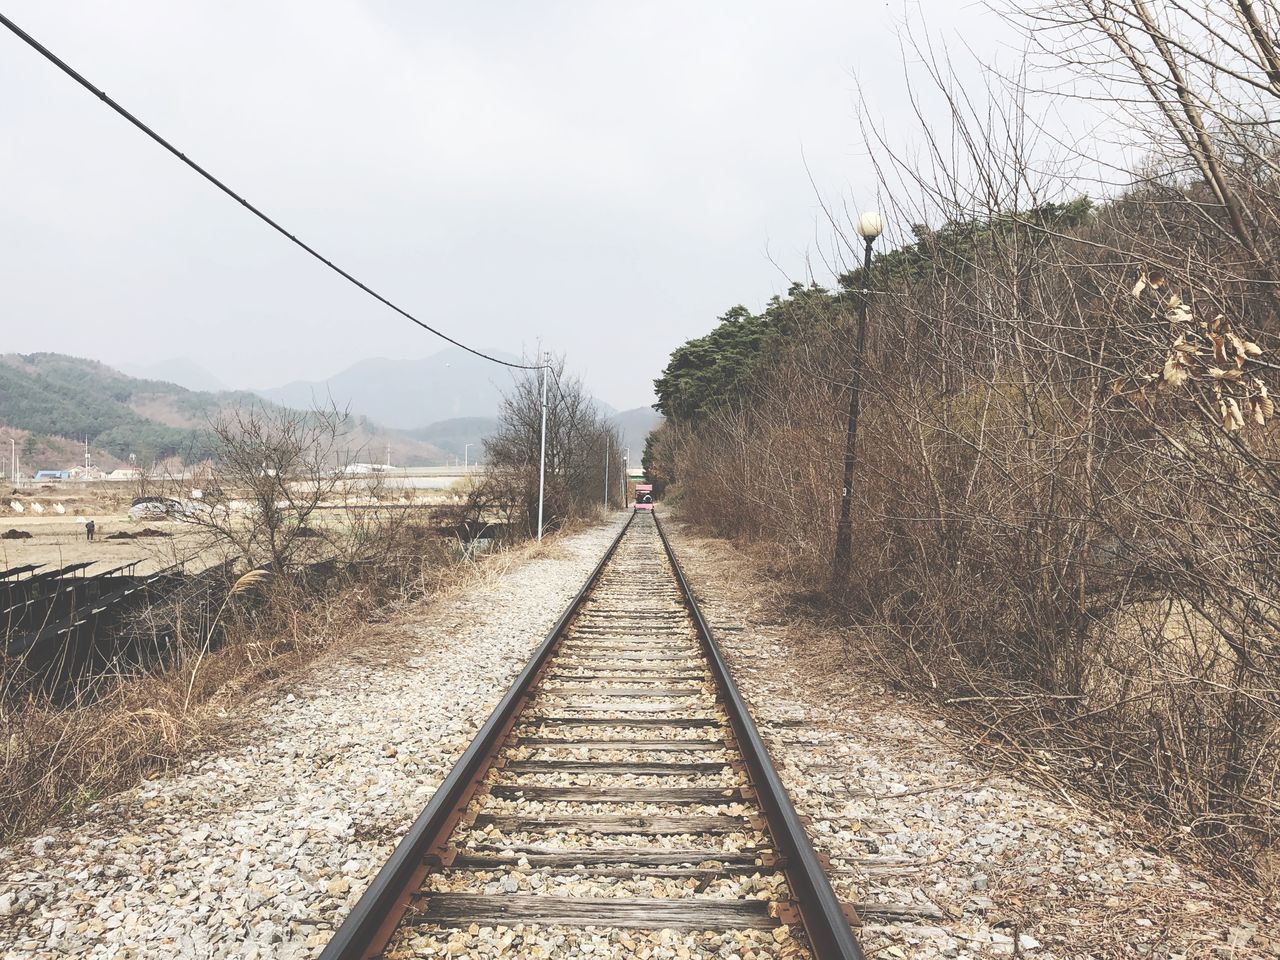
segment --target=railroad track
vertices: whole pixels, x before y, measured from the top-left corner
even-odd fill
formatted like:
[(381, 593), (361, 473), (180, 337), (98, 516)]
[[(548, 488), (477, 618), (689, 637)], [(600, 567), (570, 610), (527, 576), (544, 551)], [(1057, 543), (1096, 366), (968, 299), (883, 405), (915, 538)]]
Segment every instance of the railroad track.
[(321, 960), (463, 956), (813, 957), (822, 960), (862, 958), (847, 917), (831, 888), (654, 514), (634, 514), (322, 954)]

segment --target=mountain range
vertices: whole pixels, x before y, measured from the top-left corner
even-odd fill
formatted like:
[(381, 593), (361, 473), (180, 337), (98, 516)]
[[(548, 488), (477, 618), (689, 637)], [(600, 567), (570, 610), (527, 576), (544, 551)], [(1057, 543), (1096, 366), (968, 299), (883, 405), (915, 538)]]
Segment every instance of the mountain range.
[(116, 369), (132, 377), (147, 380), (167, 382), (184, 387), (191, 391), (208, 392), (226, 392), (231, 388), (195, 361), (184, 357), (179, 357), (155, 363), (143, 364), (127, 362), (116, 365)]
[[(496, 428), (498, 422), (496, 417), (464, 417), (444, 420), (425, 427), (404, 432), (407, 436), (426, 442), (444, 451), (462, 462), (467, 461), (476, 462), (483, 459), (483, 439)], [(623, 450), (629, 452), (629, 465), (639, 466), (647, 434), (663, 420), (662, 416), (648, 406), (609, 415), (609, 419), (619, 432)]]
[[(302, 408), (329, 401), (437, 447), (460, 460), (480, 458), (482, 438), (493, 430), (504, 391), (510, 387), (517, 371), (501, 368), (460, 348), (451, 347), (424, 358), (374, 358), (363, 360), (324, 380), (293, 382), (280, 387), (257, 390), (259, 395), (286, 406)], [(597, 407), (617, 425), (624, 445), (634, 450), (632, 462), (637, 464), (648, 432), (663, 418), (648, 406), (620, 412), (597, 398)], [(521, 362), (519, 357), (495, 351), (491, 355), (508, 362)]]
[[(87, 438), (96, 461), (106, 469), (125, 464), (133, 454), (139, 464), (176, 456), (192, 461), (208, 454), (201, 429), (220, 408), (264, 402), (258, 395), (242, 391), (202, 392), (164, 381), (133, 378), (100, 362), (53, 353), (0, 355), (0, 422), (24, 452), (22, 463), (26, 470), (67, 467), (67, 441), (74, 445)], [(351, 449), (371, 451), (363, 456), (379, 459), (388, 442), (402, 464), (422, 465), (446, 462), (446, 453), (431, 445), (357, 416), (347, 441)]]
[[(355, 444), (377, 460), (388, 443), (395, 463), (411, 466), (482, 460), (482, 439), (494, 428), (504, 386), (511, 382), (510, 374), (460, 349), (450, 348), (426, 359), (365, 359), (323, 381), (298, 381), (252, 392), (220, 389), (221, 383), (194, 361), (182, 357), (151, 365), (123, 364), (124, 372), (96, 361), (50, 353), (0, 355), (0, 422), (31, 448), (25, 437), (34, 437), (53, 462), (39, 466), (61, 466), (67, 452), (61, 440), (88, 438), (104, 466), (119, 465), (132, 453), (142, 462), (175, 454), (193, 454), (200, 426), (220, 407), (265, 399), (277, 405), (301, 409), (332, 402), (356, 416)], [(620, 412), (599, 403), (621, 431), (623, 445), (632, 449), (632, 463), (638, 463), (646, 435), (662, 418), (648, 406)]]
[[(446, 419), (495, 416), (504, 390), (512, 384), (512, 372), (454, 346), (431, 356), (420, 358), (373, 358), (361, 360), (326, 380), (298, 381), (254, 391), (261, 396), (286, 406), (303, 409), (333, 400), (336, 404), (394, 429), (411, 430)], [(519, 357), (494, 352), (498, 359), (519, 363)]]

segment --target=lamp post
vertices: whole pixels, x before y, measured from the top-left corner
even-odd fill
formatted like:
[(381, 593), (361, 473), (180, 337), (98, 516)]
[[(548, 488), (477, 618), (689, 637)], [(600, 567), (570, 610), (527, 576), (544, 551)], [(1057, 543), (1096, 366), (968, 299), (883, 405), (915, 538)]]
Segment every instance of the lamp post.
[(851, 495), (856, 462), (856, 445), (858, 421), (860, 410), (860, 384), (864, 359), (868, 305), (870, 294), (870, 272), (874, 240), (883, 232), (884, 220), (878, 212), (865, 212), (857, 220), (856, 231), (865, 241), (864, 261), (862, 277), (863, 283), (859, 305), (856, 350), (851, 366), (849, 409), (843, 475), (843, 484), (839, 518), (837, 527), (833, 571), (837, 583), (842, 582), (848, 571), (851, 558)]
[(13, 438), (9, 438), (11, 445), (11, 461), (10, 478), (12, 483), (16, 486), (17, 480), (16, 451), (16, 442)]
[(464, 444), (464, 473), (469, 472), (469, 447), (474, 444), (470, 443)]

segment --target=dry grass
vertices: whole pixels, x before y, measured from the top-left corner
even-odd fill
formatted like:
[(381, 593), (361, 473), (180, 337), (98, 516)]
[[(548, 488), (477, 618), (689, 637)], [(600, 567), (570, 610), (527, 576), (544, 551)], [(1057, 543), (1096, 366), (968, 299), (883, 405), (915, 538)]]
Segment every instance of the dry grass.
[[(901, 641), (884, 628), (850, 623), (840, 612), (787, 577), (775, 545), (707, 536), (692, 518), (678, 516), (671, 524), (678, 535), (677, 554), (688, 548), (697, 555), (698, 574), (751, 609), (757, 628), (773, 624), (790, 642), (786, 658), (800, 672), (795, 682), (811, 702), (838, 704), (854, 713), (879, 710), (875, 694), (891, 698), (895, 712), (917, 717), (921, 737), (972, 761), (985, 777), (1005, 775), (1033, 785), (1089, 820), (1101, 814), (1121, 827), (1128, 842), (1178, 859), (1194, 869), (1188, 876), (1228, 876), (1237, 882), (1196, 892), (1193, 904), (1179, 885), (1155, 888), (1116, 904), (1108, 887), (1066, 878), (1064, 892), (1076, 910), (1069, 915), (1044, 908), (1043, 891), (1034, 891), (1041, 878), (1025, 878), (1028, 893), (1011, 887), (1000, 890), (1001, 902), (1012, 908), (1021, 899), (1027, 921), (1103, 947), (1097, 955), (1118, 955), (1126, 926), (1118, 921), (1129, 914), (1153, 918), (1203, 912), (1221, 917), (1246, 908), (1264, 913), (1280, 898), (1280, 867), (1273, 849), (1229, 858), (1215, 845), (1202, 843), (1177, 816), (1151, 808), (1141, 776), (1123, 790), (1103, 776), (1092, 754), (1103, 738), (1088, 739), (1086, 727), (1052, 715), (1052, 697), (1012, 699), (995, 690), (988, 695), (949, 696), (928, 681), (920, 663), (904, 661)], [(1133, 651), (1140, 644), (1142, 633), (1120, 631), (1099, 638), (1099, 642)], [(1168, 676), (1154, 670), (1147, 694), (1158, 695), (1177, 667), (1170, 662)], [(1099, 691), (1096, 709), (1118, 703), (1113, 693)], [(1165, 622), (1167, 607), (1144, 612)], [(934, 672), (950, 677), (942, 665), (932, 664)], [(934, 726), (939, 715), (946, 719), (945, 726)]]
[[(557, 549), (554, 540), (496, 551), (475, 560), (464, 559), (438, 541), (420, 541), (418, 555), (318, 594), (260, 577), (242, 580), (220, 613), (220, 642), (213, 648), (206, 639), (181, 634), (169, 666), (163, 672), (127, 678), (101, 676), (85, 687), (71, 707), (34, 695), (0, 697), (0, 838), (17, 836), (84, 807), (225, 741), (246, 718), (244, 710), (275, 682), (293, 676), (324, 654), (340, 655), (377, 644), (380, 653), (395, 655), (395, 632), (378, 626), (422, 610), (422, 604), (444, 602), (463, 589), (503, 579), (523, 559)], [(151, 629), (183, 622), (181, 611), (154, 608), (140, 619)]]

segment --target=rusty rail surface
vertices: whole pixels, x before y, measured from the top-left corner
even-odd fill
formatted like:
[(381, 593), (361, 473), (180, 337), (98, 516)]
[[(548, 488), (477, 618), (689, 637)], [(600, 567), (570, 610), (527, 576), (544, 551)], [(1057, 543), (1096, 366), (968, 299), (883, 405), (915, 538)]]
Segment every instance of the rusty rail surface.
[(782, 865), (797, 901), (803, 925), (816, 956), (822, 960), (861, 960), (863, 954), (853, 935), (849, 919), (831, 885), (768, 752), (767, 748), (731, 675), (722, 653), (689, 585), (656, 513), (654, 519), (663, 545), (700, 636), (749, 774), (749, 780), (768, 819), (771, 836), (786, 858)]
[(479, 783), (526, 701), (529, 692), (566, 627), (591, 590), (629, 528), (634, 514), (614, 539), (582, 587), (544, 639), (446, 779), (442, 783), (323, 952), (319, 960), (357, 960), (378, 955), (384, 949), (418, 887), (432, 865), (429, 858), (446, 841), (459, 813)]

